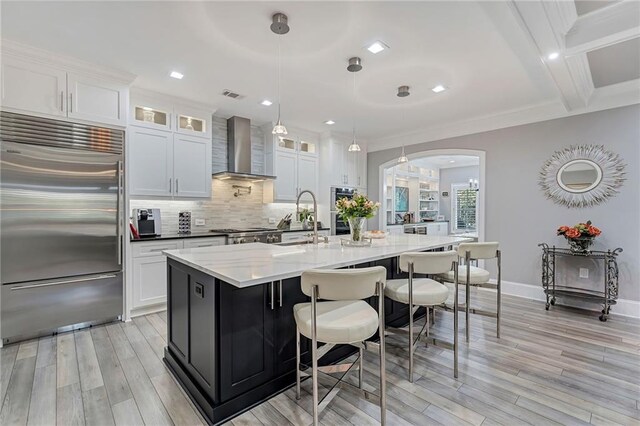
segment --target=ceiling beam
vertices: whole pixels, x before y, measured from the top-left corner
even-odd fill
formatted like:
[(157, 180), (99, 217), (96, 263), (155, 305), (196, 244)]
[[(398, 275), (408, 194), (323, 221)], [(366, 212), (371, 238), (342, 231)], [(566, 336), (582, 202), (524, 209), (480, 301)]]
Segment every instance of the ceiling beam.
[[(567, 111), (584, 108), (593, 92), (593, 84), (586, 56), (569, 60), (563, 55), (564, 47), (564, 35), (577, 19), (577, 15), (574, 4), (563, 1), (541, 1), (513, 0), (510, 4), (512, 11), (537, 48), (541, 61), (558, 89), (561, 101)], [(556, 60), (548, 60), (548, 55), (553, 52), (557, 52), (561, 55)]]
[(640, 3), (636, 0), (623, 0), (579, 17), (566, 34), (564, 54), (568, 56), (577, 55), (631, 39), (640, 37)]

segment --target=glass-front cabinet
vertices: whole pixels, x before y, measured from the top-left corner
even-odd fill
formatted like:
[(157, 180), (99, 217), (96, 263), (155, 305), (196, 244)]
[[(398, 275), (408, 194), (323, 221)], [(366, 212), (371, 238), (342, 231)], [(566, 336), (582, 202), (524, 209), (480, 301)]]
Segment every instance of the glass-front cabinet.
[(192, 116), (189, 115), (177, 114), (177, 131), (181, 133), (192, 134), (206, 134), (207, 130), (207, 123), (205, 119)]
[(158, 127), (170, 130), (170, 113), (142, 104), (138, 105), (135, 105), (133, 109), (134, 116), (133, 118), (137, 124), (146, 127)]

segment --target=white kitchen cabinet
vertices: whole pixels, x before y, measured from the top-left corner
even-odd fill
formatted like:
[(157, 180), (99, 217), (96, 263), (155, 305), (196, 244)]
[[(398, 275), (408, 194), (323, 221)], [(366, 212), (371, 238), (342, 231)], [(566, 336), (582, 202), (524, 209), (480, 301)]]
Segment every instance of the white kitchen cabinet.
[(72, 73), (67, 73), (67, 80), (68, 104), (67, 113), (69, 118), (106, 123), (116, 125), (126, 125), (127, 89), (120, 84)]
[[(282, 242), (289, 242), (310, 240), (312, 237), (313, 229), (309, 229), (311, 230), (298, 231), (282, 232)], [(319, 230), (318, 233), (319, 237), (327, 236), (331, 235), (329, 230)]]
[(130, 127), (129, 136), (129, 150), (128, 155), (129, 181), (130, 195), (173, 196), (173, 172), (174, 146), (172, 133), (168, 132), (143, 128)]
[(448, 222), (437, 222), (433, 223), (427, 223), (427, 235), (434, 236), (447, 236), (449, 232), (448, 231)]
[(361, 152), (349, 152), (348, 149), (351, 142), (331, 135), (323, 141), (324, 145), (321, 150), (321, 160), (320, 158), (322, 182), (328, 181), (331, 186), (358, 188), (360, 192), (366, 192), (366, 152), (362, 142), (360, 144), (361, 148)]
[(211, 193), (211, 164), (212, 160), (211, 147), (211, 140), (175, 134), (173, 136), (173, 177), (174, 181), (173, 195), (176, 197), (210, 197)]
[(275, 157), (275, 172), (277, 177), (274, 183), (274, 197), (275, 201), (296, 201), (298, 193), (298, 156), (295, 151), (289, 152), (285, 150), (276, 150)]
[(183, 248), (183, 240), (170, 240), (168, 241), (136, 242), (132, 244), (133, 257), (132, 266), (133, 271), (132, 294), (131, 308), (136, 309), (162, 303), (166, 303), (167, 273), (166, 258), (161, 251), (168, 250), (179, 249)]
[(217, 246), (221, 246), (226, 244), (226, 237), (212, 237), (208, 238), (204, 237), (202, 238), (190, 238), (184, 239), (184, 249), (190, 248), (207, 247)]
[(67, 117), (73, 119), (122, 126), (126, 125), (126, 111), (128, 88), (125, 84), (100, 79), (87, 75), (68, 72), (61, 69), (8, 56), (2, 60), (2, 106), (20, 112), (57, 117)]
[(264, 202), (294, 202), (301, 191), (310, 190), (317, 194), (318, 186), (318, 136), (306, 131), (292, 131), (285, 137), (275, 137), (271, 135), (271, 129), (265, 126), (266, 142), (266, 174), (275, 175), (277, 180), (263, 184)]
[(303, 154), (299, 154), (298, 159), (298, 191), (306, 190), (310, 190), (316, 193), (317, 189), (318, 163), (317, 157)]
[(30, 112), (57, 117), (65, 117), (67, 109), (66, 100), (66, 71), (8, 57), (3, 59), (2, 64), (1, 98), (3, 106), (23, 112)]

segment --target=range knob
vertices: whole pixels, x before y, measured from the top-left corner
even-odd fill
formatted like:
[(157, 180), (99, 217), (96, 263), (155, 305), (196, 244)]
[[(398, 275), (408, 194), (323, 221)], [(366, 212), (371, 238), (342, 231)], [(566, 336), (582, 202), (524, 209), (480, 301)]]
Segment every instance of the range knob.
[(239, 243), (238, 239), (233, 239), (233, 244), (238, 244)]
[(240, 244), (245, 243), (245, 239), (244, 238), (240, 238), (239, 241)]
[(255, 242), (259, 242), (260, 240), (261, 239), (257, 236), (254, 236), (253, 241)]
[(268, 243), (272, 243), (273, 242), (273, 238), (271, 234), (268, 234), (266, 238), (266, 242)]

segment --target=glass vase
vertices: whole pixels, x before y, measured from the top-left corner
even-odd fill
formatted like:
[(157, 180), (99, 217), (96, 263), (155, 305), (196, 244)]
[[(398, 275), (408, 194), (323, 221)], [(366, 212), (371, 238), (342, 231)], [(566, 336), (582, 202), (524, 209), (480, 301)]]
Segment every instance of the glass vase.
[(594, 242), (594, 237), (580, 237), (578, 238), (568, 238), (567, 240), (570, 246), (570, 250), (574, 253), (583, 254), (589, 254), (589, 248)]
[(351, 240), (355, 242), (360, 242), (363, 240), (364, 232), (364, 226), (366, 218), (362, 217), (352, 217), (347, 219), (349, 224)]

